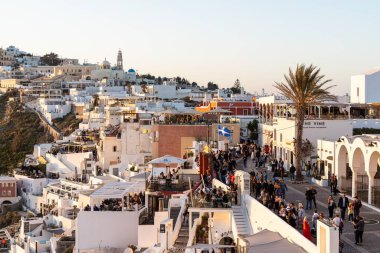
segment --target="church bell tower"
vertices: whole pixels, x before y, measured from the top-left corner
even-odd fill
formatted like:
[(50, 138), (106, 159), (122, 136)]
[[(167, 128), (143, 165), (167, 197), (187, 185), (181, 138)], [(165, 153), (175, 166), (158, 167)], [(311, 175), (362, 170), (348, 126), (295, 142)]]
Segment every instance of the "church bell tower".
[(117, 67), (119, 70), (123, 70), (123, 62), (122, 53), (120, 49), (119, 49), (117, 57)]

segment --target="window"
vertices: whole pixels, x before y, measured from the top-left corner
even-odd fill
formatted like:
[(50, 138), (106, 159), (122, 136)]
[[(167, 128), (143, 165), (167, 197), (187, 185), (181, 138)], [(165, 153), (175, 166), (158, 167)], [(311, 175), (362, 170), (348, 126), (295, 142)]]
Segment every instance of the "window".
[(7, 194), (8, 192), (8, 196), (11, 196), (12, 195), (11, 190), (8, 190)]
[(282, 133), (280, 133), (280, 142), (282, 142)]
[(248, 115), (248, 109), (243, 109), (243, 115)]
[(3, 190), (2, 192), (2, 196), (6, 196), (6, 190)]
[(359, 87), (357, 87), (357, 96), (359, 96)]
[(113, 152), (116, 152), (117, 150), (117, 146), (113, 146)]

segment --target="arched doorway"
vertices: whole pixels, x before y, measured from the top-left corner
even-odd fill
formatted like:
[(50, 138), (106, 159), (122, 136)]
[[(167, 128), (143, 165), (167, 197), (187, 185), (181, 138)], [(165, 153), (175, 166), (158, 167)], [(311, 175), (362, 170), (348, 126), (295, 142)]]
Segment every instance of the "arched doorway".
[(338, 185), (341, 191), (347, 192), (350, 193), (352, 192), (352, 172), (350, 167), (349, 166), (348, 152), (347, 148), (343, 145), (342, 145), (339, 151), (338, 156), (338, 166), (337, 176), (341, 180), (338, 180)]
[(368, 189), (369, 181), (368, 176), (365, 170), (365, 164), (363, 151), (359, 148), (360, 147), (356, 148), (353, 154), (352, 162), (353, 170), (353, 177), (352, 179), (354, 182), (352, 189), (352, 196), (353, 196), (357, 195), (359, 199), (361, 199), (365, 201), (368, 201)]
[(8, 205), (12, 204), (12, 202), (8, 200), (6, 200), (2, 202), (2, 205)]
[(369, 203), (378, 207), (380, 207), (380, 175), (376, 172), (380, 171), (380, 154), (377, 150), (371, 154), (369, 161), (369, 169), (368, 174), (370, 187), (369, 190), (368, 203)]

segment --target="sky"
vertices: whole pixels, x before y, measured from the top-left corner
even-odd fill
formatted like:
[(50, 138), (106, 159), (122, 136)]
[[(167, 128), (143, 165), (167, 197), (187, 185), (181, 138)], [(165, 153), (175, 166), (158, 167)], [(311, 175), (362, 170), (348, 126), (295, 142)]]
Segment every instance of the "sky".
[(141, 74), (172, 77), (180, 76), (204, 86), (210, 80), (222, 87), (231, 87), (237, 78), (246, 90), (252, 92), (275, 92), (274, 83), (284, 81), (283, 75), (300, 63), (317, 65), (328, 79), (333, 79), (331, 84), (336, 85), (332, 91), (341, 96), (349, 91), (351, 75), (360, 74), (380, 65), (380, 14), (380, 1), (376, 0), (317, 0), (313, 1), (297, 0), (267, 0), (263, 1), (249, 0), (122, 0), (92, 1), (82, 0), (10, 1), (2, 0), (0, 4), (2, 25), (0, 31), (0, 47), (15, 46), (22, 50), (36, 54), (54, 52), (62, 57), (75, 58), (93, 63), (102, 62), (106, 57), (112, 64), (116, 64), (117, 50), (122, 49), (125, 69), (134, 68)]

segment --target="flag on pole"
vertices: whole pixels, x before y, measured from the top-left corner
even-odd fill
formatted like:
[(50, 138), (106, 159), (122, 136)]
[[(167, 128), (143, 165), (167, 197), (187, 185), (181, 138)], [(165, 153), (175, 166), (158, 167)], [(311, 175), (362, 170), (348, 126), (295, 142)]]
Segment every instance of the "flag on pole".
[(218, 125), (218, 134), (223, 136), (226, 137), (231, 137), (232, 135), (232, 131), (228, 129), (228, 128), (221, 125)]

